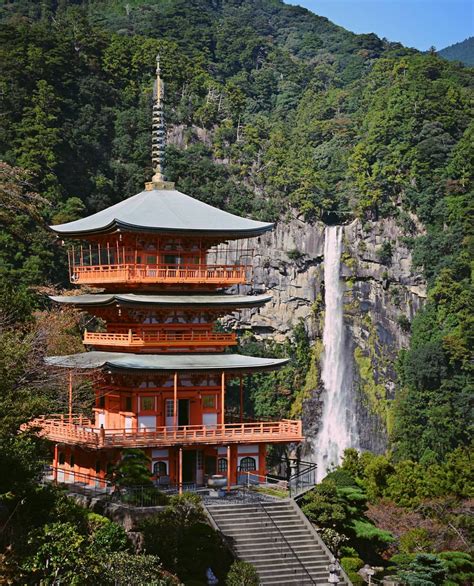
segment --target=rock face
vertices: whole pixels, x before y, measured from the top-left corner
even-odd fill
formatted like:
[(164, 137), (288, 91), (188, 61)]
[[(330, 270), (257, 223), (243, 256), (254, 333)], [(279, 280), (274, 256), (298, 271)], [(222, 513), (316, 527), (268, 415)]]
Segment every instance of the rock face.
[[(345, 325), (351, 346), (354, 391), (358, 394), (357, 415), (361, 448), (382, 453), (387, 445), (387, 431), (390, 427), (390, 403), (398, 386), (394, 363), (399, 350), (408, 345), (410, 321), (422, 305), (426, 294), (423, 279), (412, 267), (410, 251), (403, 242), (403, 233), (392, 218), (362, 225), (358, 219), (344, 227), (344, 244), (342, 256), (342, 277), (345, 281)], [(300, 318), (304, 320), (310, 338), (314, 341), (321, 339), (324, 316), (323, 272), (324, 224), (318, 223), (313, 225), (296, 218), (277, 224), (274, 231), (260, 238), (253, 257), (255, 290), (266, 289), (273, 295), (272, 301), (261, 309), (243, 312), (239, 320), (239, 328), (252, 328), (255, 334), (263, 338), (270, 335), (278, 341), (291, 335), (293, 328)], [(304, 425), (309, 436), (317, 432), (319, 390), (315, 388), (312, 397), (305, 406)]]

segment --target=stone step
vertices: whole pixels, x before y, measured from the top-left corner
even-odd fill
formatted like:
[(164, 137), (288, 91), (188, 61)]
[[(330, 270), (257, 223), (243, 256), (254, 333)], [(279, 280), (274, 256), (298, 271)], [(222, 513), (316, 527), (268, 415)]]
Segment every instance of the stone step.
[(229, 502), (215, 501), (206, 505), (209, 509), (250, 509), (248, 508), (259, 509), (262, 505), (266, 508), (291, 507), (291, 501), (284, 499), (279, 499), (270, 501), (257, 503), (247, 502)]
[(213, 517), (220, 519), (252, 519), (255, 517), (268, 517), (268, 515), (271, 515), (272, 519), (280, 519), (286, 517), (294, 517), (291, 511), (284, 509), (286, 510), (268, 511), (266, 513), (262, 511), (250, 511), (243, 513), (236, 511), (227, 511), (223, 512), (219, 511), (212, 511), (211, 513)]
[[(238, 536), (238, 545), (241, 545), (245, 547), (261, 547), (263, 548), (269, 545), (277, 545), (283, 541), (279, 539), (270, 538), (268, 535), (262, 536), (264, 535), (256, 537), (252, 536)], [(309, 534), (302, 539), (296, 539), (286, 538), (286, 542), (296, 551), (311, 550), (320, 552), (322, 550), (317, 542)], [(229, 539), (235, 536), (228, 535)]]
[[(309, 585), (326, 586), (329, 575), (328, 569), (330, 558), (327, 552), (322, 546), (316, 532), (304, 519), (291, 501), (257, 504), (209, 505), (208, 509), (222, 534), (228, 538), (237, 556), (253, 565), (257, 571), (261, 585), (290, 586), (304, 586)], [(340, 586), (345, 584), (341, 581)]]
[(231, 534), (236, 533), (251, 535), (266, 535), (270, 537), (277, 537), (280, 533), (291, 534), (295, 533), (302, 534), (311, 535), (309, 529), (296, 524), (281, 528), (277, 528), (272, 525), (252, 527), (252, 526), (247, 527), (239, 524), (240, 525), (234, 526), (230, 525), (225, 527), (221, 527), (221, 532), (225, 534)]
[(278, 532), (278, 530), (294, 528), (299, 528), (306, 529), (300, 522), (299, 520), (290, 519), (274, 524), (270, 520), (253, 521), (234, 523), (228, 521), (219, 523), (220, 527), (223, 533), (228, 529), (235, 529), (236, 526), (247, 531), (273, 531)]
[(282, 560), (280, 564), (276, 563), (256, 562), (252, 562), (260, 575), (273, 574), (280, 572), (286, 572), (296, 571), (300, 573), (304, 572), (303, 567), (310, 573), (323, 574), (328, 575), (328, 565), (325, 561), (317, 563), (315, 562), (302, 564), (295, 560), (290, 560), (286, 561)]
[(310, 581), (310, 580), (323, 582), (328, 580), (329, 572), (325, 569), (320, 572), (314, 571), (305, 571), (303, 568), (299, 569), (293, 569), (289, 568), (285, 569), (276, 569), (275, 571), (267, 570), (262, 571), (262, 570), (256, 567), (260, 580), (266, 580), (274, 578), (278, 579), (285, 578), (297, 578)]
[[(271, 545), (266, 548), (257, 548), (249, 546), (241, 547), (237, 547), (236, 550), (237, 554), (240, 555), (253, 562), (272, 560), (277, 561), (281, 559), (287, 559), (296, 555), (301, 561), (314, 562), (320, 563), (321, 562), (327, 563), (328, 559), (322, 552), (313, 552), (309, 550), (305, 551), (298, 551), (286, 549), (282, 549), (276, 546)], [(266, 550), (267, 555), (264, 554)]]

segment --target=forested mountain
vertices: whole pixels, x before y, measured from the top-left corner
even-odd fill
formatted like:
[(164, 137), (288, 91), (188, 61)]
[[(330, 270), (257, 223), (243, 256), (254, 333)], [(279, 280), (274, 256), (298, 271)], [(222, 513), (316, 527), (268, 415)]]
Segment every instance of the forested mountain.
[(450, 61), (458, 61), (470, 66), (474, 66), (474, 37), (469, 37), (463, 41), (446, 47), (438, 52), (438, 55)]
[[(46, 352), (44, 327), (35, 339), (31, 337), (32, 310), (46, 306), (41, 287), (66, 286), (66, 269), (63, 248), (47, 233), (47, 223), (68, 221), (101, 209), (140, 191), (151, 175), (151, 96), (156, 54), (160, 54), (166, 89), (165, 113), (168, 126), (167, 175), (184, 192), (232, 212), (281, 223), (296, 217), (307, 227), (358, 220), (362, 227), (392, 221), (411, 255), (413, 268), (428, 285), (426, 304), (411, 320), (400, 311), (400, 326), (410, 341), (389, 368), (397, 373), (396, 399), (387, 419), (388, 446), (395, 461), (411, 460), (418, 479), (424, 474), (422, 466), (439, 466), (449, 453), (472, 442), (472, 424), (468, 415), (472, 376), (473, 291), (471, 282), (474, 143), (472, 116), (473, 70), (431, 54), (422, 54), (371, 35), (355, 35), (306, 10), (274, 0), (21, 0), (4, 2), (0, 9), (1, 90), (0, 147), (4, 180), (0, 196), (0, 276), (6, 331), (2, 338), (2, 352), (19, 370), (2, 381), (3, 410), (10, 412), (18, 389), (27, 396), (29, 380), (18, 365), (26, 359), (15, 350), (22, 339), (42, 347), (35, 355)], [(254, 406), (283, 415), (301, 408), (301, 398), (317, 377), (307, 333), (300, 322), (287, 342), (270, 351), (293, 356), (293, 366), (270, 378), (261, 377), (252, 391)], [(2, 415), (2, 426), (9, 431), (50, 402), (52, 393), (15, 412), (14, 422)], [(379, 250), (383, 287), (388, 287), (393, 246), (388, 242)], [(298, 271), (304, 262), (299, 250), (290, 250), (288, 256)], [(404, 479), (401, 463), (398, 484), (382, 495), (391, 499)], [(267, 351), (253, 340), (245, 339), (246, 351)], [(436, 498), (435, 481), (429, 489), (422, 485), (419, 495)], [(380, 398), (380, 381), (371, 380), (376, 403)], [(68, 322), (64, 327), (73, 336), (77, 326)], [(23, 314), (25, 323), (12, 329)]]

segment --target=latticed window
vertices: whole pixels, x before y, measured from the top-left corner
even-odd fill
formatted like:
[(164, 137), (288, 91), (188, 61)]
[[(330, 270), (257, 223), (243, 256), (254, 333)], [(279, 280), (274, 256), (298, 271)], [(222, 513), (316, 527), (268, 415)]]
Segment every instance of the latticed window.
[(253, 457), (246, 457), (241, 459), (240, 465), (240, 469), (243, 471), (252, 472), (250, 471), (255, 471), (257, 468), (256, 463), (256, 459)]
[(219, 458), (218, 461), (218, 472), (221, 473), (226, 473), (228, 469), (228, 463), (226, 458)]
[(153, 397), (141, 397), (140, 400), (140, 406), (142, 411), (154, 411), (155, 409), (155, 398)]
[(202, 468), (203, 470), (203, 452), (200, 450), (198, 450), (197, 453), (197, 469), (201, 470)]
[(167, 466), (166, 462), (162, 461), (158, 461), (154, 463), (153, 468), (153, 474), (156, 476), (166, 476), (167, 474)]
[(214, 409), (216, 405), (216, 396), (214, 395), (203, 395), (202, 400), (202, 404), (203, 408), (210, 408)]

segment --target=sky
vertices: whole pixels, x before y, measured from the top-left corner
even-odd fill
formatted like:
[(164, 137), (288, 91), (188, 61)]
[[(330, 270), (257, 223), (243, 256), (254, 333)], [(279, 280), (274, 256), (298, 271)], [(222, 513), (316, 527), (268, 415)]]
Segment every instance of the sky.
[(321, 16), (327, 17), (330, 21), (356, 33), (365, 33), (374, 32), (380, 37), (425, 51), (434, 45), (439, 50), (474, 35), (474, 0), (285, 0), (285, 3), (302, 6)]

